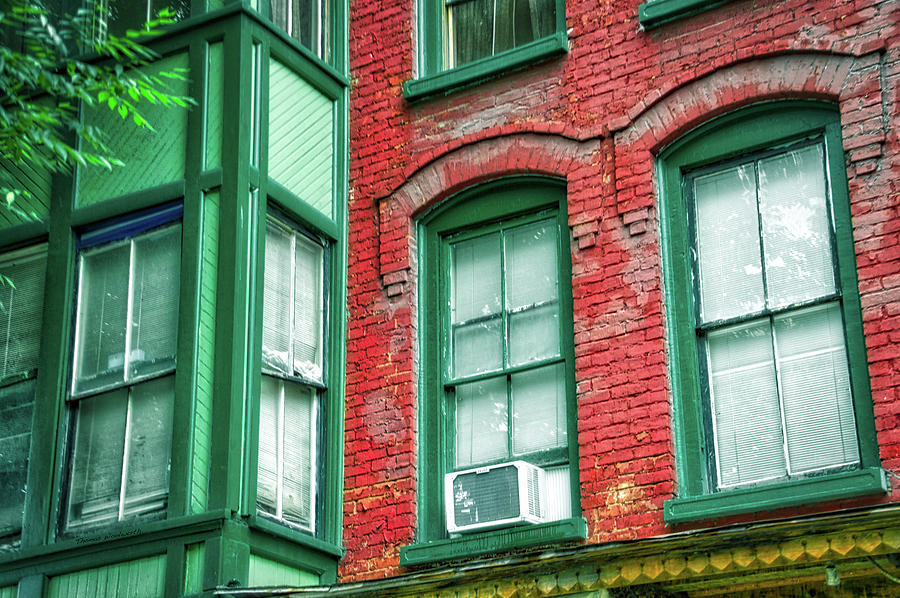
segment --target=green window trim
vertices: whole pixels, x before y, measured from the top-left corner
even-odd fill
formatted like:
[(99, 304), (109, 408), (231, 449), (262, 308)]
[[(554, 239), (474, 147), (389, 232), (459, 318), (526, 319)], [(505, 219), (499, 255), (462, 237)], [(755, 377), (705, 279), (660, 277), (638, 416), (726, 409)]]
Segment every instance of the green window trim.
[(651, 29), (675, 20), (691, 16), (726, 3), (732, 0), (649, 0), (638, 6), (638, 15), (640, 24), (646, 29)]
[(445, 5), (453, 4), (444, 0), (418, 0), (418, 37), (419, 43), (418, 76), (404, 83), (403, 92), (407, 101), (415, 101), (467, 87), (488, 79), (501, 76), (515, 70), (568, 52), (568, 37), (566, 29), (566, 9), (565, 0), (553, 0), (555, 11), (555, 26), (550, 34), (535, 40), (498, 53), (456, 66), (448, 68), (444, 57), (447, 36), (443, 13)]
[[(681, 138), (663, 151), (657, 163), (665, 299), (668, 316), (667, 335), (673, 396), (673, 411), (679, 495), (664, 504), (666, 522), (673, 523), (765, 510), (883, 492), (887, 488), (880, 466), (863, 333), (839, 115), (834, 105), (816, 101), (781, 101), (758, 104), (720, 117)], [(859, 465), (851, 471), (831, 470), (790, 480), (714, 491), (714, 479), (708, 465), (715, 451), (704, 421), (702, 373), (696, 329), (694, 286), (691, 260), (693, 238), (688, 216), (689, 204), (684, 180), (689, 171), (755, 152), (783, 147), (812, 137), (822, 139), (825, 149), (826, 181), (831, 193), (831, 214), (834, 230), (833, 248), (849, 366), (850, 383), (859, 449)]]
[(453, 440), (452, 417), (445, 413), (447, 397), (445, 385), (444, 322), (439, 317), (422, 317), (419, 341), (422, 369), (419, 386), (420, 451), (419, 522), (418, 536), (414, 544), (401, 548), (403, 563), (413, 564), (453, 558), (458, 546), (461, 554), (472, 554), (483, 546), (485, 552), (586, 538), (586, 529), (580, 515), (573, 347), (570, 242), (567, 220), (565, 188), (557, 181), (543, 177), (523, 176), (503, 179), (469, 189), (425, 215), (418, 225), (420, 275), (421, 279), (420, 314), (444, 314), (441, 304), (446, 275), (441, 269), (441, 252), (448, 236), (470, 228), (479, 228), (531, 214), (552, 214), (557, 232), (557, 266), (560, 312), (559, 317), (561, 366), (564, 370), (564, 380), (567, 445), (562, 451), (567, 462), (572, 518), (533, 525), (465, 534), (449, 539), (446, 529), (444, 502), (444, 474), (458, 468), (451, 461)]

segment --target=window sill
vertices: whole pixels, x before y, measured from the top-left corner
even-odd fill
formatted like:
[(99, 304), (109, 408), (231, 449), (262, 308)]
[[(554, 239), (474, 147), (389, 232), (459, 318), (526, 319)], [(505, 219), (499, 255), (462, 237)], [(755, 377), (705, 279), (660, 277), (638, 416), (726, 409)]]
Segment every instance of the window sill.
[(338, 558), (342, 558), (344, 554), (343, 548), (299, 530), (278, 523), (267, 518), (255, 514), (249, 516), (249, 524), (251, 528), (275, 537), (290, 541), (312, 550)]
[(888, 492), (890, 486), (884, 471), (876, 466), (864, 469), (796, 480), (759, 487), (738, 489), (707, 495), (671, 499), (664, 503), (664, 516), (667, 523), (674, 524), (753, 512), (768, 511), (783, 508)]
[(418, 565), (470, 557), (475, 555), (490, 554), (505, 550), (583, 540), (587, 537), (587, 526), (584, 518), (574, 518), (529, 526), (523, 526), (463, 535), (457, 538), (438, 540), (401, 547), (400, 562), (402, 566)]
[(650, 0), (638, 6), (639, 23), (647, 30), (674, 20), (690, 16), (704, 11), (725, 3), (730, 0)]
[(522, 46), (445, 71), (405, 82), (403, 88), (403, 93), (406, 100), (412, 102), (433, 96), (448, 93), (464, 87), (470, 86), (491, 78), (502, 76), (514, 70), (566, 53), (568, 49), (568, 40), (566, 32), (558, 32), (549, 36)]

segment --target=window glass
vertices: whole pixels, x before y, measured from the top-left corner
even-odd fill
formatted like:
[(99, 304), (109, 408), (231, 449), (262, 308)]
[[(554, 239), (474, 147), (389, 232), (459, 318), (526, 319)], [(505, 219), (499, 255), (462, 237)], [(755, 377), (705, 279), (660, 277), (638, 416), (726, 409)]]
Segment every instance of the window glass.
[(82, 239), (94, 238), (103, 244), (85, 246), (80, 251), (71, 413), (74, 421), (69, 459), (70, 463), (66, 531), (75, 531), (147, 515), (159, 516), (167, 508), (174, 395), (174, 380), (180, 277), (181, 223), (159, 224), (159, 219), (176, 217), (181, 211), (169, 209), (169, 216), (145, 215), (86, 234)]
[(705, 348), (709, 395), (719, 488), (790, 477), (812, 471), (859, 464), (859, 453), (850, 388), (847, 352), (836, 282), (830, 215), (826, 190), (823, 146), (821, 142), (760, 157), (691, 177), (695, 208), (699, 319), (698, 334)]
[(46, 259), (46, 245), (0, 254), (0, 273), (8, 278), (10, 282), (0, 283), (0, 546), (15, 545), (22, 524), (34, 399), (36, 370), (38, 366)]
[(274, 217), (267, 219), (264, 275), (262, 353), (263, 372), (260, 395), (257, 488), (257, 508), (259, 512), (308, 531), (315, 531), (317, 457), (317, 420), (320, 409), (319, 397), (326, 378), (323, 373), (324, 297), (324, 247), (297, 229)]
[(147, 22), (156, 18), (163, 9), (169, 9), (176, 21), (182, 20), (190, 16), (190, 0), (99, 0), (97, 7), (100, 14), (98, 21), (98, 32), (101, 38), (109, 34), (124, 38), (128, 30), (141, 30)]
[(274, 24), (326, 62), (331, 61), (331, 42), (329, 35), (332, 12), (331, 0), (269, 0), (270, 17)]
[(445, 43), (445, 68), (452, 68), (520, 46), (552, 34), (556, 26), (556, 0), (445, 0), (444, 13)]

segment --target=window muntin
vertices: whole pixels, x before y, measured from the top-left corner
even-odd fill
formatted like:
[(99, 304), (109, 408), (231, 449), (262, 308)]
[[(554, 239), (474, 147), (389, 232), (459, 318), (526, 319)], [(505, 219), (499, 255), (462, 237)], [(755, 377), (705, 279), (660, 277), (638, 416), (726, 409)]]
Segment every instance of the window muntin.
[(330, 28), (333, 11), (331, 0), (269, 0), (270, 17), (274, 24), (327, 63), (331, 61), (331, 49)]
[(262, 376), (260, 397), (257, 490), (257, 508), (260, 513), (310, 532), (316, 531), (316, 518), (320, 399), (327, 381), (323, 371), (325, 311), (324, 279), (325, 267), (325, 248), (316, 240), (274, 216), (267, 218), (264, 278), (262, 349)]
[(0, 272), (9, 278), (13, 283), (0, 286), (0, 398), (0, 546), (14, 545), (21, 530), (23, 514), (34, 402), (35, 384), (39, 356), (46, 261), (46, 244), (0, 255)]
[(555, 217), (513, 221), (447, 238), (445, 252), (449, 276), (447, 325), (450, 350), (445, 370), (445, 385), (452, 399), (451, 411), (454, 415), (454, 465), (456, 469), (522, 458), (548, 465), (558, 465), (566, 460), (567, 437), (565, 375), (560, 339), (558, 272), (558, 241)]
[(170, 463), (181, 250), (181, 224), (170, 221), (180, 215), (180, 206), (131, 219), (82, 236), (79, 258), (78, 292), (71, 405), (70, 462), (65, 530), (71, 532), (147, 515), (158, 516), (167, 508)]
[(708, 414), (715, 456), (714, 475), (719, 489), (788, 478), (813, 471), (858, 465), (859, 455), (834, 255), (832, 223), (826, 180), (823, 141), (769, 153), (723, 167), (714, 167), (688, 176), (686, 183), (694, 202), (692, 220), (696, 258), (694, 264), (697, 333), (704, 359)]
[(450, 69), (524, 45), (550, 35), (556, 31), (556, 0), (444, 0), (443, 13), (444, 47), (444, 69)]

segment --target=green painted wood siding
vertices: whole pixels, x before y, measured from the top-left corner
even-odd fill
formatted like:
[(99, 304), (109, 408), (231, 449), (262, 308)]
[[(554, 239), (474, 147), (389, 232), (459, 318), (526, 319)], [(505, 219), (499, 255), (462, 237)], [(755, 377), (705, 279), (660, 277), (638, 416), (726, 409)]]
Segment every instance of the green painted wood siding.
[(195, 404), (194, 438), (191, 491), (191, 509), (195, 514), (206, 510), (208, 493), (212, 411), (217, 275), (219, 231), (219, 192), (213, 192), (205, 195), (203, 211), (203, 238), (201, 256), (201, 282), (198, 326), (199, 340), (198, 344), (197, 389)]
[(209, 46), (209, 64), (207, 88), (206, 157), (205, 167), (209, 169), (221, 166), (222, 150), (223, 107), (224, 87), (224, 64), (223, 45), (220, 41)]
[[(137, 128), (132, 121), (121, 118), (117, 112), (111, 111), (105, 106), (87, 110), (85, 116), (86, 123), (100, 128), (107, 134), (107, 142), (113, 155), (125, 163), (123, 167), (113, 167), (112, 172), (99, 167), (80, 168), (77, 205), (82, 206), (91, 205), (113, 197), (137, 191), (184, 178), (186, 144), (187, 110), (173, 106), (168, 107), (141, 102), (138, 106), (140, 112), (155, 129), (155, 131)], [(186, 53), (179, 53), (152, 64), (153, 73), (187, 67), (188, 59)], [(181, 95), (187, 95), (187, 82), (162, 79), (170, 82), (169, 91)]]
[(183, 594), (194, 594), (202, 592), (203, 574), (203, 563), (205, 555), (205, 544), (201, 542), (195, 544), (187, 545), (185, 552), (184, 575), (184, 581)]
[(283, 564), (257, 555), (250, 554), (248, 586), (279, 586), (300, 587), (318, 585), (319, 581), (318, 575)]
[(128, 562), (85, 570), (50, 578), (48, 598), (155, 598), (164, 596), (165, 568), (165, 555), (159, 555)]
[(333, 102), (281, 63), (274, 59), (270, 61), (269, 82), (270, 91), (269, 104), (268, 176), (327, 216), (333, 219), (334, 113)]
[[(14, 204), (16, 208), (39, 218), (46, 218), (49, 213), (49, 206), (51, 190), (51, 174), (45, 170), (36, 169), (28, 165), (15, 163), (5, 159), (0, 159), (0, 168), (11, 176), (16, 187), (20, 190), (29, 192), (30, 196), (21, 196), (17, 197)], [(0, 209), (0, 228), (7, 228), (30, 220), (19, 216), (6, 209)]]

